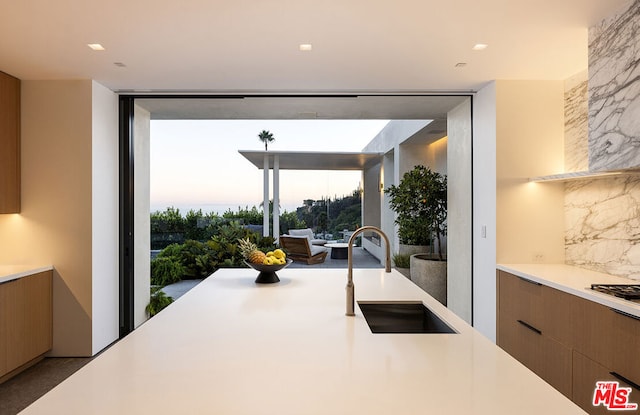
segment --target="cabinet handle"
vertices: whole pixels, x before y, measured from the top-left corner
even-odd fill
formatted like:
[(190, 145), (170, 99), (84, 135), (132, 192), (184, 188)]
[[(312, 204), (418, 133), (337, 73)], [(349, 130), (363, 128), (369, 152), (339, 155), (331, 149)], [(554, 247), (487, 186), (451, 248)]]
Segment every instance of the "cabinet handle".
[(623, 311), (612, 308), (610, 308), (610, 310), (618, 314), (631, 318), (635, 320), (639, 320), (640, 322), (640, 317), (624, 312)]
[(521, 320), (517, 320), (517, 322), (529, 329), (540, 335), (543, 333), (538, 329), (527, 323)]
[(522, 277), (517, 277), (521, 280), (530, 284), (537, 285), (537, 286), (541, 286), (542, 284), (538, 282), (533, 281)]
[(608, 373), (613, 376), (622, 382), (627, 384), (636, 389), (640, 391), (640, 385), (637, 384), (633, 382), (621, 375), (614, 371)]

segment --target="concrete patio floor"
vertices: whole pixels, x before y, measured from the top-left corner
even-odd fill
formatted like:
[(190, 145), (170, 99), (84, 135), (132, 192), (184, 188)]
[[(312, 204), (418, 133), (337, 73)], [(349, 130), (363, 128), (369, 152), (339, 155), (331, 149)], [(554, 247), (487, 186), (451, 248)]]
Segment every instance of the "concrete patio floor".
[[(354, 268), (383, 268), (383, 266), (378, 259), (365, 250), (361, 247), (353, 247), (353, 264)], [(288, 267), (291, 268), (347, 268), (348, 264), (348, 259), (334, 259), (330, 258), (330, 248), (329, 252), (324, 262), (319, 264), (310, 265), (300, 262), (294, 262)]]

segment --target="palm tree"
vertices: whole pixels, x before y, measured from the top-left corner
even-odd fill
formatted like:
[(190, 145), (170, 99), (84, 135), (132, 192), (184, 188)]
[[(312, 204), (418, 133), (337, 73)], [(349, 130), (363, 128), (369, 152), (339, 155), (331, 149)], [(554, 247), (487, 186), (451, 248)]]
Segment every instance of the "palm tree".
[(273, 142), (275, 139), (272, 133), (267, 130), (262, 130), (258, 135), (260, 141), (265, 143), (265, 151), (267, 151), (267, 149), (268, 143)]

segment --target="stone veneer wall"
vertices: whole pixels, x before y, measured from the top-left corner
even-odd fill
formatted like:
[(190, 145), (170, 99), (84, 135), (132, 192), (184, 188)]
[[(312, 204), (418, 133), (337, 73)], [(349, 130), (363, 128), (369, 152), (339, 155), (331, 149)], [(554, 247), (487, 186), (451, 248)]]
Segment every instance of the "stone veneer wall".
[(593, 270), (640, 280), (640, 177), (636, 176), (570, 181), (565, 184), (565, 263)]
[(565, 82), (565, 92), (564, 97), (565, 101), (564, 114), (565, 118), (564, 155), (564, 172), (571, 172), (588, 171), (588, 137), (587, 124), (588, 111), (587, 88), (587, 75), (586, 71), (576, 75)]
[(596, 171), (617, 169), (636, 168), (640, 166), (640, 124), (638, 120), (640, 111), (640, 35), (640, 0), (632, 0), (625, 9), (589, 29), (589, 169)]
[[(611, 73), (611, 69), (617, 67), (612, 61), (616, 51), (601, 49), (604, 40), (611, 42), (618, 52), (638, 44), (640, 36), (636, 35), (637, 39), (630, 38), (629, 26), (639, 27), (640, 23), (629, 20), (630, 14), (637, 16), (640, 0), (635, 0), (628, 10), (607, 20), (590, 31), (589, 97), (587, 93), (587, 73), (580, 74), (565, 83), (565, 172), (575, 171), (598, 170), (623, 167), (618, 163), (624, 158), (629, 163), (629, 153), (616, 146), (624, 141), (616, 141), (615, 137), (623, 137), (613, 133), (630, 129), (623, 114), (632, 114), (636, 122), (640, 115), (640, 83), (636, 79), (634, 87), (617, 97), (610, 93), (625, 82)], [(593, 270), (640, 280), (640, 175), (571, 181), (565, 183), (565, 263)], [(606, 136), (600, 133), (593, 135), (593, 127), (601, 123), (604, 116), (612, 116), (609, 121), (610, 128), (604, 141), (594, 142)], [(637, 64), (638, 55), (626, 55), (636, 60), (635, 71), (640, 70)], [(598, 111), (597, 105), (606, 105), (607, 112), (602, 108)], [(640, 148), (635, 148), (635, 155), (640, 157)], [(635, 135), (635, 142), (640, 145), (639, 135)], [(589, 119), (589, 134), (586, 126)]]

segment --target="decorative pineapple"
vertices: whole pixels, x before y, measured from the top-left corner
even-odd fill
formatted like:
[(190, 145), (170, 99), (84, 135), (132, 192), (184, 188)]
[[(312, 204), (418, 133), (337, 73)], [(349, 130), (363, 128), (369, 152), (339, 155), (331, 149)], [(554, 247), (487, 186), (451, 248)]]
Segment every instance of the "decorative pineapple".
[(251, 242), (247, 237), (243, 239), (239, 239), (239, 247), (241, 254), (248, 262), (256, 264), (263, 264), (266, 258), (266, 254), (259, 250), (255, 244)]

